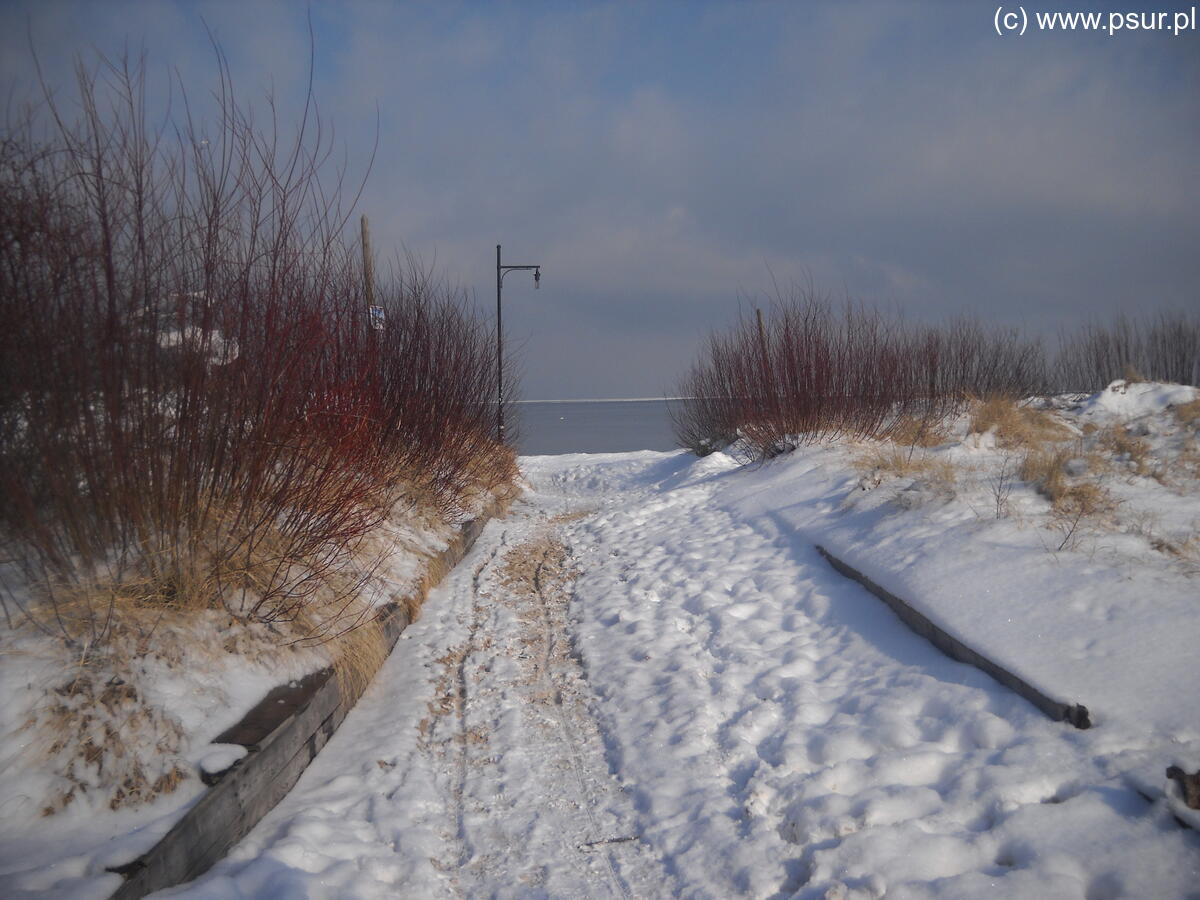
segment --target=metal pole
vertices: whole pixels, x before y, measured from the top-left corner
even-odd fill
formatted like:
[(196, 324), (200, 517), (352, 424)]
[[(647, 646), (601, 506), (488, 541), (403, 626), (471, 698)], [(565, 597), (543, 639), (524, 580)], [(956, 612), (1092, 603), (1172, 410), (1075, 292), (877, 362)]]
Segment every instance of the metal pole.
[(496, 286), (497, 308), (496, 318), (497, 340), (497, 423), (497, 439), (499, 443), (504, 444), (503, 395), (502, 307), (501, 300), (502, 281), (501, 258), (501, 245), (497, 244), (496, 249)]
[(361, 218), (361, 236), (363, 263), (365, 297), (369, 311), (374, 305), (373, 278), (373, 265), (370, 245), (369, 226), (367, 214), (363, 214)]

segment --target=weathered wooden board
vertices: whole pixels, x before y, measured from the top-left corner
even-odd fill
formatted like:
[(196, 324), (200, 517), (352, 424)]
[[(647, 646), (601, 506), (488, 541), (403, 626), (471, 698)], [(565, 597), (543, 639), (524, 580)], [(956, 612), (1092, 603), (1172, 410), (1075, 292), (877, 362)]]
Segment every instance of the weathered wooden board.
[(838, 572), (856, 581), (889, 606), (910, 629), (925, 638), (947, 656), (978, 668), (1006, 687), (1022, 696), (1055, 721), (1065, 721), (1082, 730), (1091, 726), (1089, 713), (1085, 706), (1053, 699), (1018, 676), (969, 647), (934, 623), (899, 597), (876, 583), (859, 571), (836, 557), (821, 545), (815, 548)]
[[(111, 869), (126, 879), (112, 895), (112, 900), (131, 900), (194, 879), (220, 860), (254, 825), (284, 797), (343, 720), (358, 697), (349, 698), (332, 669), (324, 669), (295, 683), (275, 688), (236, 725), (220, 735), (215, 742), (241, 744), (249, 753), (226, 771), (210, 779), (211, 786), (203, 796), (155, 846), (133, 862)], [(440, 557), (448, 571), (465, 556), (497, 509), (493, 507), (477, 518), (466, 523)], [(384, 611), (383, 632), (390, 649), (411, 620), (406, 608), (393, 603)]]

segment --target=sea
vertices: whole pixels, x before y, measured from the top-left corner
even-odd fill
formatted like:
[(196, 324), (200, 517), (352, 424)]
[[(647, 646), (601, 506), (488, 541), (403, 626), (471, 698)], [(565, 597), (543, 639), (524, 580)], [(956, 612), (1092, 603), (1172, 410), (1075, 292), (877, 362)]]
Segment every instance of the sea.
[(627, 400), (542, 401), (521, 401), (512, 406), (517, 421), (515, 442), (520, 455), (620, 452), (638, 450), (667, 450), (678, 449), (672, 434), (668, 399), (633, 399)]

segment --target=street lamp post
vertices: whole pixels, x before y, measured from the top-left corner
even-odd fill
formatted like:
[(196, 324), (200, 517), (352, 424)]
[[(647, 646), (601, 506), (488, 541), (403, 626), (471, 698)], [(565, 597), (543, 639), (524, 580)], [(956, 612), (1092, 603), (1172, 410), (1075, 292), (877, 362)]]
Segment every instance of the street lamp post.
[(501, 265), (501, 245), (497, 244), (496, 249), (497, 339), (497, 439), (503, 445), (505, 430), (503, 408), (503, 344), (502, 321), (502, 290), (503, 278), (508, 272), (518, 270), (534, 270), (534, 289), (540, 288), (540, 265)]

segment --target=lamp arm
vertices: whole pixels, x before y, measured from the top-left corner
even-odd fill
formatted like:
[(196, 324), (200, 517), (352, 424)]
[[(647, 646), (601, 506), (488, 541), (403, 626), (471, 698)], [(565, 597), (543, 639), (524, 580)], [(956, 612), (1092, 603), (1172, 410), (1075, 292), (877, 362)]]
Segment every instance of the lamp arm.
[(508, 274), (510, 271), (527, 270), (536, 270), (540, 269), (540, 265), (505, 265), (500, 267), (500, 280), (503, 281), (504, 276)]

